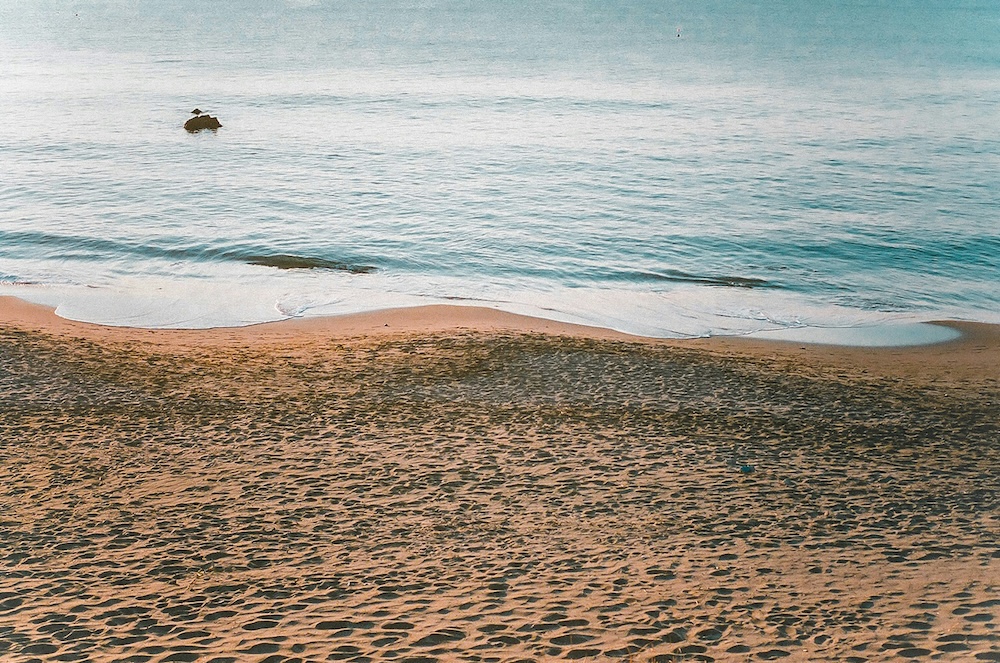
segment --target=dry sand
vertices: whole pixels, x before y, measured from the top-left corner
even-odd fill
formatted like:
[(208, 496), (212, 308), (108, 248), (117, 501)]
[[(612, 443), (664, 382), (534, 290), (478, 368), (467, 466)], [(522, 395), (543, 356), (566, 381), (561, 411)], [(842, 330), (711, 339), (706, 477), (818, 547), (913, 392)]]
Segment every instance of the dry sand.
[(926, 348), (868, 350), (729, 340), (652, 341), (478, 309), (439, 307), (225, 330), (172, 332), (107, 328), (60, 320), (44, 309), (0, 297), (0, 661), (490, 661), (584, 659), (639, 661), (900, 660), (1000, 661), (1000, 338), (995, 327), (966, 324), (963, 340)]

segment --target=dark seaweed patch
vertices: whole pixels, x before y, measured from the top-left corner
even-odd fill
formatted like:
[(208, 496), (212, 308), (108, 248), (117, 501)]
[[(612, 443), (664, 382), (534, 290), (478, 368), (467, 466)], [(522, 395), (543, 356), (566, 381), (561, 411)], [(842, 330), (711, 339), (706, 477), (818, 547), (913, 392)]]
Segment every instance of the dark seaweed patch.
[(640, 280), (679, 282), (721, 287), (758, 288), (775, 288), (780, 286), (765, 280), (751, 277), (698, 275), (676, 270), (666, 270), (661, 272), (638, 272), (635, 276)]
[(329, 269), (354, 273), (370, 273), (376, 271), (375, 267), (367, 265), (357, 265), (320, 258), (285, 254), (277, 254), (273, 255), (256, 255), (246, 256), (243, 260), (249, 264), (272, 267), (280, 269)]

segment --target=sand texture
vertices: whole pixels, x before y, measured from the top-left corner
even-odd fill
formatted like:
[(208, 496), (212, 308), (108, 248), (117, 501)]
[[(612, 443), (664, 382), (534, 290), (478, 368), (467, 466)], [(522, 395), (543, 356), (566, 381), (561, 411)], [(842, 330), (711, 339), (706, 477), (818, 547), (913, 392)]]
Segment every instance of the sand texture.
[(0, 339), (0, 661), (538, 661), (583, 659), (636, 661), (889, 660), (1000, 661), (1000, 392), (993, 369), (922, 381), (858, 364), (810, 362), (799, 346), (769, 355), (752, 346), (634, 342), (503, 329), (399, 330), (361, 335), (290, 331), (176, 333), (104, 329), (9, 312)]

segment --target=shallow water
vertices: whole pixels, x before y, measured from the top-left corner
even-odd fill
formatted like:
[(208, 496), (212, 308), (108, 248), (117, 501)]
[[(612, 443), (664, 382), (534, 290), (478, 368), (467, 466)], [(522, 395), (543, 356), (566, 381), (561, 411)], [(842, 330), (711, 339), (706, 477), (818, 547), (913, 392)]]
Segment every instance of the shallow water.
[[(1000, 128), (995, 121), (1000, 92), (1000, 7), (985, 3), (851, 3), (821, 10), (811, 3), (473, 2), (175, 2), (87, 2), (68, 8), (36, 0), (0, 8), (0, 58), (4, 71), (0, 134), (0, 292), (54, 305), (62, 316), (112, 324), (169, 327), (203, 327), (441, 302), (478, 304), (654, 336), (687, 336), (808, 327), (861, 327), (947, 318), (1000, 322)], [(219, 131), (188, 134), (180, 128), (194, 106), (219, 116)]]
[(959, 330), (941, 325), (922, 323), (898, 323), (885, 325), (831, 328), (827, 327), (802, 327), (763, 331), (754, 334), (754, 338), (804, 343), (861, 347), (899, 347), (937, 344), (955, 340), (963, 336)]

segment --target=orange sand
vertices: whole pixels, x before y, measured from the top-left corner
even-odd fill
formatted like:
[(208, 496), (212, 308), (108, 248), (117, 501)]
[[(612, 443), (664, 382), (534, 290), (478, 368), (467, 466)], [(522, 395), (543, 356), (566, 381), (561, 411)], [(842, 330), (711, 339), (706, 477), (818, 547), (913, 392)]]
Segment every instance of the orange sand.
[(473, 308), (435, 307), (207, 331), (157, 331), (102, 327), (62, 320), (43, 308), (0, 297), (0, 660), (258, 661), (771, 660), (1000, 660), (1000, 337), (995, 327), (963, 323), (960, 341), (922, 348), (870, 350), (729, 339), (657, 341)]

